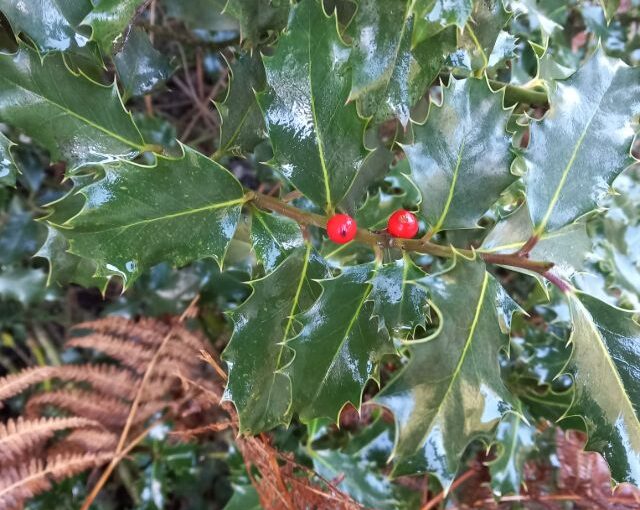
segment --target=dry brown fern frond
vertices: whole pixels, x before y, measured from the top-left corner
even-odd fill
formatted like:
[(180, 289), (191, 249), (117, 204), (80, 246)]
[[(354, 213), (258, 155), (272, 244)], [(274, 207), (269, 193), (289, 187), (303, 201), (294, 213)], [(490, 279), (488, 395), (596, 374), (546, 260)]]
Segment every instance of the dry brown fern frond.
[(49, 457), (45, 460), (33, 458), (27, 463), (14, 466), (4, 466), (0, 474), (0, 507), (4, 510), (10, 510), (22, 508), (24, 501), (50, 488), (52, 483), (79, 473), (108, 461), (113, 455), (109, 453), (94, 454), (90, 454)]
[[(89, 349), (111, 358), (116, 364), (93, 363), (31, 368), (0, 380), (0, 400), (11, 398), (44, 381), (50, 381), (54, 388), (49, 391), (38, 390), (27, 399), (22, 419), (0, 426), (0, 509), (21, 507), (25, 500), (50, 487), (51, 482), (111, 461), (109, 468), (147, 433), (149, 420), (169, 419), (181, 430), (211, 422), (211, 415), (204, 417), (217, 404), (201, 397), (203, 393), (220, 395), (220, 389), (199, 358), (199, 352), (207, 346), (205, 341), (176, 322), (166, 323), (149, 319), (134, 322), (119, 318), (108, 318), (78, 325), (74, 330), (75, 337), (68, 340), (67, 347)], [(194, 381), (193, 385), (184, 384), (185, 380)], [(69, 429), (70, 433), (65, 435), (61, 432)]]
[(70, 429), (86, 429), (82, 432), (95, 431), (102, 427), (97, 422), (84, 418), (76, 417), (64, 418), (44, 418), (32, 420), (25, 420), (21, 417), (16, 420), (10, 420), (5, 424), (0, 424), (0, 466), (10, 463), (14, 463), (27, 453), (34, 452), (58, 432)]

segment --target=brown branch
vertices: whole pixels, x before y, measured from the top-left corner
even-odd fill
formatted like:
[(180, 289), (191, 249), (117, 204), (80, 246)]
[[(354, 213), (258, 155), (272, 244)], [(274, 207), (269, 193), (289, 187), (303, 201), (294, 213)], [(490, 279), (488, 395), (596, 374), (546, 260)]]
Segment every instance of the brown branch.
[(470, 478), (478, 474), (478, 469), (474, 467), (469, 470), (456, 479), (451, 485), (447, 491), (443, 491), (435, 497), (426, 503), (420, 510), (430, 510), (434, 508), (444, 500), (447, 496), (447, 495), (465, 482)]
[[(358, 229), (355, 240), (375, 248), (388, 247), (394, 247), (404, 250), (430, 254), (438, 257), (451, 258), (457, 255), (470, 258), (478, 256), (487, 263), (530, 270), (541, 275), (565, 292), (571, 288), (567, 283), (548, 271), (555, 266), (553, 262), (539, 261), (530, 260), (527, 255), (481, 253), (471, 250), (442, 245), (429, 241), (427, 237), (419, 239), (404, 239), (394, 238), (385, 233), (376, 233), (366, 229)], [(299, 209), (288, 204), (277, 198), (258, 192), (251, 191), (247, 196), (247, 201), (251, 201), (260, 208), (267, 209), (292, 219), (303, 226), (312, 225), (322, 228), (326, 228), (327, 219), (325, 216)]]

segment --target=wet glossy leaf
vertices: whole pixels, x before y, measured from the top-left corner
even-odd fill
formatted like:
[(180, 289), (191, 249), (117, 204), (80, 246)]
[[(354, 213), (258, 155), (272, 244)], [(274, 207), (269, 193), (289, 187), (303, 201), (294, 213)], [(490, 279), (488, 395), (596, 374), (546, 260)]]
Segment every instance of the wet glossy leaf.
[(291, 405), (292, 393), (291, 382), (285, 368), (291, 362), (292, 352), (286, 344), (298, 331), (294, 316), (311, 306), (320, 293), (320, 286), (312, 281), (328, 276), (327, 269), (323, 261), (312, 250), (309, 244), (291, 254), (276, 270), (265, 277), (251, 283), (253, 293), (244, 303), (230, 314), (234, 324), (234, 333), (223, 357), (229, 368), (229, 380), (224, 396), (233, 401), (238, 410), (241, 433), (252, 434), (273, 428), (280, 424), (288, 424), (291, 418)]
[(263, 64), (258, 52), (241, 54), (230, 67), (231, 80), (228, 93), (223, 103), (216, 105), (222, 119), (222, 123), (218, 154), (223, 154), (229, 152), (236, 154), (245, 154), (252, 151), (266, 136), (263, 116), (256, 99), (256, 92), (263, 91), (266, 86), (266, 78)]
[(289, 9), (289, 0), (244, 0), (240, 1), (232, 0), (228, 0), (224, 8), (224, 13), (233, 17), (238, 20), (240, 28), (241, 37), (243, 41), (247, 41), (252, 44), (259, 42), (263, 31), (270, 30), (280, 31), (286, 26)]
[(496, 496), (503, 496), (509, 494), (519, 494), (524, 478), (524, 464), (536, 447), (535, 440), (537, 433), (535, 426), (525, 421), (522, 415), (522, 409), (518, 409), (518, 413), (514, 412), (508, 413), (498, 426), (495, 438), (498, 450), (496, 457), (489, 465), (489, 469), (491, 476), (491, 488)]
[(119, 157), (131, 157), (144, 149), (144, 142), (131, 117), (124, 109), (115, 86), (107, 87), (95, 83), (82, 76), (73, 75), (66, 66), (61, 55), (46, 56), (43, 61), (35, 52), (23, 48), (14, 55), (0, 54), (0, 117), (3, 121), (20, 129), (51, 152), (52, 160), (66, 160), (72, 167), (84, 163), (99, 162)]
[[(583, 271), (585, 259), (592, 249), (592, 244), (587, 232), (586, 222), (579, 222), (568, 225), (557, 231), (544, 233), (538, 242), (530, 253), (530, 258), (534, 260), (551, 261), (556, 264), (555, 269), (566, 277), (570, 277), (577, 271)], [(481, 251), (492, 253), (516, 253), (534, 233), (534, 228), (526, 204), (505, 219), (497, 224), (485, 239), (481, 247)]]
[(41, 51), (62, 51), (74, 48), (84, 47), (89, 40), (77, 31), (82, 20), (91, 10), (92, 6), (90, 0), (31, 0), (24, 2), (13, 0), (0, 0), (0, 9), (5, 15), (16, 33), (23, 32), (33, 40)]
[(25, 306), (41, 301), (44, 297), (46, 290), (46, 275), (42, 270), (14, 267), (9, 267), (0, 271), (0, 298), (16, 300)]
[(230, 173), (216, 163), (191, 149), (184, 147), (185, 154), (182, 159), (159, 158), (156, 166), (147, 167), (123, 161), (103, 164), (104, 177), (82, 188), (79, 192), (86, 200), (82, 210), (58, 228), (69, 241), (71, 253), (96, 261), (99, 276), (120, 275), (128, 286), (149, 266), (165, 261), (177, 265), (184, 265), (199, 258), (212, 257), (222, 263), (229, 242), (235, 231), (244, 199), (241, 186)]
[(154, 48), (147, 34), (139, 28), (133, 28), (128, 34), (121, 50), (114, 57), (117, 72), (124, 89), (124, 99), (143, 95), (151, 91), (168, 79), (172, 72), (172, 68), (167, 58)]
[(410, 359), (406, 367), (381, 392), (375, 399), (393, 412), (396, 424), (396, 439), (395, 456), (403, 461), (396, 469), (398, 474), (422, 472), (433, 472), (446, 489), (453, 480), (459, 467), (460, 457), (468, 444), (477, 437), (489, 434), (505, 412), (510, 409), (512, 398), (501, 380), (498, 358), (499, 351), (508, 345), (507, 332), (511, 316), (516, 306), (481, 263), (458, 260), (453, 269), (439, 276), (432, 276), (423, 280), (430, 290), (432, 306), (437, 312), (440, 322), (439, 334), (435, 338), (409, 347)]
[(9, 186), (15, 186), (18, 170), (12, 155), (11, 153), (11, 149), (14, 144), (1, 133), (0, 134), (0, 185)]
[(444, 89), (444, 98), (442, 106), (432, 105), (425, 125), (414, 125), (415, 143), (402, 146), (409, 161), (413, 180), (422, 193), (422, 211), (435, 233), (443, 229), (474, 228), (478, 220), (498, 198), (501, 192), (516, 179), (510, 172), (511, 156), (511, 142), (505, 130), (510, 113), (502, 108), (502, 94), (492, 93), (484, 80), (468, 79), (459, 81), (453, 80), (450, 86)]
[(455, 25), (462, 29), (471, 15), (473, 7), (473, 0), (417, 0), (415, 9), (424, 20), (428, 26), (431, 33), (451, 25)]
[(640, 398), (640, 382), (636, 367), (640, 365), (640, 327), (633, 317), (633, 313), (610, 306), (586, 294), (579, 293), (568, 297), (573, 325), (570, 341), (573, 346), (573, 351), (569, 366), (574, 379), (576, 391), (575, 399), (568, 415), (578, 414), (584, 418), (589, 437), (585, 449), (599, 451), (610, 464), (612, 478), (618, 482), (629, 482), (637, 485), (640, 481), (640, 421), (637, 409)]
[(630, 68), (618, 60), (608, 59), (600, 49), (576, 74), (566, 81), (557, 83), (550, 96), (551, 110), (544, 119), (531, 125), (531, 139), (525, 158), (528, 171), (525, 177), (529, 207), (537, 234), (558, 229), (595, 208), (608, 192), (613, 179), (632, 162), (630, 147), (635, 133), (634, 122), (640, 111), (640, 69)]
[(92, 34), (91, 39), (97, 42), (99, 46), (105, 55), (110, 55), (112, 51), (114, 44), (121, 39), (125, 30), (130, 23), (139, 6), (143, 5), (143, 0), (97, 0), (91, 12), (83, 19), (82, 24), (91, 27)]
[(346, 194), (367, 154), (363, 144), (363, 125), (353, 103), (346, 105), (351, 81), (347, 66), (349, 51), (338, 35), (335, 18), (326, 16), (317, 0), (302, 0), (293, 10), (287, 32), (280, 38), (275, 55), (263, 58), (269, 87), (258, 99), (264, 112), (267, 128), (274, 150), (274, 165), (290, 182), (320, 207), (330, 212)]
[(255, 488), (251, 484), (241, 485), (233, 485), (233, 495), (223, 510), (262, 510), (263, 508), (260, 503), (259, 496)]
[(378, 363), (383, 355), (394, 352), (393, 347), (385, 330), (380, 330), (376, 319), (372, 318), (373, 304), (368, 298), (372, 287), (369, 282), (374, 268), (371, 264), (347, 268), (337, 277), (320, 281), (323, 291), (318, 300), (304, 313), (295, 318), (301, 325), (300, 333), (287, 344), (295, 351), (294, 359), (286, 369), (286, 373), (291, 377), (293, 392), (293, 409), (305, 422), (315, 418), (324, 417), (336, 420), (341, 409), (348, 401), (359, 409), (364, 387), (369, 379), (377, 379)]
[(291, 251), (303, 245), (303, 239), (300, 227), (295, 221), (284, 217), (266, 213), (255, 208), (252, 209), (251, 236), (251, 241), (257, 256), (267, 273), (273, 271), (278, 264), (284, 260)]
[(396, 116), (405, 127), (408, 123), (411, 107), (424, 95), (429, 84), (437, 75), (444, 60), (444, 50), (448, 37), (436, 36), (412, 49), (412, 42), (414, 22), (413, 2), (406, 0), (365, 0), (360, 3), (350, 30), (354, 37), (353, 47), (350, 58), (353, 75), (350, 99), (357, 99), (360, 113), (364, 116), (371, 117), (377, 122)]
[(239, 28), (237, 20), (226, 14), (221, 14), (226, 4), (226, 0), (191, 0), (187, 1), (179, 0), (163, 0), (168, 17), (175, 18), (183, 21), (189, 26), (197, 29), (201, 29), (213, 31), (233, 31)]
[(536, 0), (513, 0), (509, 2), (509, 6), (517, 15), (522, 14), (528, 15), (530, 22), (534, 28), (540, 28), (543, 37), (547, 38), (552, 35), (557, 30), (562, 30), (563, 26), (555, 20), (552, 13), (548, 12), (545, 5), (543, 5)]
[(372, 290), (369, 298), (374, 302), (374, 315), (378, 317), (381, 327), (386, 327), (390, 334), (405, 337), (413, 333), (418, 326), (425, 326), (427, 314), (427, 306), (428, 294), (427, 289), (420, 281), (427, 275), (406, 255), (404, 257), (393, 262), (380, 266), (376, 271), (372, 280)]

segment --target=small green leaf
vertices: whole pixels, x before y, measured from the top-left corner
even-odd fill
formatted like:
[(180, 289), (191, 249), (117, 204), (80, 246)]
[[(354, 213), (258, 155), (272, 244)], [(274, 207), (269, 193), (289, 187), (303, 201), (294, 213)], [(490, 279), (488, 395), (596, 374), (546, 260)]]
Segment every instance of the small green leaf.
[(328, 272), (324, 262), (312, 250), (309, 245), (295, 251), (271, 273), (265, 277), (250, 283), (253, 293), (243, 304), (229, 314), (234, 323), (234, 332), (222, 358), (229, 366), (229, 378), (224, 397), (233, 401), (238, 411), (241, 433), (252, 434), (273, 428), (280, 424), (288, 424), (291, 418), (291, 402), (292, 396), (291, 381), (283, 368), (291, 361), (292, 355), (287, 343), (297, 332), (294, 316), (309, 307), (319, 295), (320, 287), (312, 280), (326, 277)]
[(52, 55), (42, 58), (33, 51), (23, 48), (14, 55), (0, 54), (0, 119), (24, 132), (46, 148), (54, 161), (65, 160), (73, 167), (80, 164), (100, 162), (120, 157), (124, 158), (133, 157), (144, 149), (144, 142), (131, 117), (124, 108), (116, 87), (106, 87), (91, 81), (83, 76), (71, 73), (61, 55)]
[(267, 273), (271, 272), (292, 250), (303, 245), (303, 239), (300, 227), (296, 222), (290, 219), (272, 214), (253, 208), (250, 236), (252, 244), (257, 256)]
[[(557, 30), (563, 30), (563, 26), (553, 19), (553, 14), (546, 9), (546, 5), (536, 0), (510, 0), (510, 7), (516, 15), (524, 14), (528, 15), (530, 23), (534, 29), (539, 27), (545, 40)], [(567, 10), (566, 4), (563, 8), (557, 9), (557, 11)]]
[(516, 178), (510, 171), (511, 157), (511, 142), (506, 130), (509, 112), (502, 108), (502, 94), (494, 94), (483, 79), (454, 80), (444, 91), (443, 105), (438, 107), (433, 104), (425, 125), (414, 125), (415, 139), (413, 144), (403, 146), (411, 168), (412, 179), (422, 193), (422, 210), (434, 233), (444, 229), (473, 228), (477, 226), (477, 221), (496, 201), (500, 195)]
[(350, 59), (353, 75), (350, 99), (358, 99), (359, 110), (363, 116), (373, 117), (374, 121), (383, 121), (396, 116), (405, 127), (408, 123), (411, 108), (425, 92), (429, 84), (437, 75), (444, 60), (444, 45), (446, 38), (437, 36), (413, 49), (412, 44), (414, 17), (412, 10), (413, 2), (408, 0), (365, 0), (360, 3), (350, 30), (355, 35)]
[(11, 153), (11, 148), (15, 145), (0, 132), (0, 185), (14, 187), (16, 183), (16, 179), (18, 172), (15, 162)]
[(437, 312), (440, 323), (437, 337), (409, 347), (410, 360), (404, 369), (381, 392), (375, 399), (393, 412), (396, 424), (396, 439), (395, 454), (402, 462), (396, 469), (398, 474), (422, 472), (433, 472), (445, 488), (449, 487), (459, 467), (460, 457), (469, 443), (475, 438), (488, 435), (505, 412), (510, 409), (512, 398), (502, 381), (498, 359), (499, 351), (508, 345), (507, 331), (512, 313), (517, 307), (486, 269), (483, 263), (458, 260), (454, 268), (440, 275), (426, 278), (422, 282), (429, 287), (433, 309)]
[(335, 18), (326, 16), (318, 0), (303, 0), (293, 8), (288, 29), (280, 39), (275, 54), (270, 57), (263, 57), (269, 89), (258, 96), (274, 151), (274, 165), (292, 184), (319, 206), (331, 212), (346, 194), (367, 154), (363, 144), (364, 127), (353, 103), (345, 105), (352, 82), (347, 67), (349, 50), (338, 35)]
[(54, 51), (63, 51), (75, 48), (84, 47), (89, 40), (76, 31), (83, 18), (91, 11), (92, 6), (90, 0), (30, 0), (26, 2), (21, 2), (14, 0), (0, 0), (0, 10), (7, 18), (16, 34), (22, 32), (29, 36), (36, 44), (39, 50), (43, 52)]
[(131, 21), (138, 7), (143, 4), (143, 0), (97, 0), (92, 10), (82, 21), (82, 25), (90, 26), (92, 31), (91, 39), (97, 42), (104, 55), (110, 55), (113, 49), (114, 43), (122, 37), (123, 33)]
[(359, 410), (364, 387), (368, 380), (377, 378), (378, 363), (383, 355), (394, 352), (393, 347), (385, 330), (379, 330), (377, 320), (372, 319), (373, 303), (368, 298), (372, 287), (369, 282), (374, 267), (370, 264), (347, 268), (337, 277), (320, 281), (323, 291), (320, 297), (310, 309), (295, 318), (301, 323), (301, 331), (288, 344), (295, 352), (295, 357), (285, 372), (291, 376), (293, 392), (293, 408), (305, 422), (315, 418), (324, 417), (336, 420), (342, 407), (349, 401)]
[(223, 510), (263, 510), (259, 496), (254, 486), (250, 484), (243, 485), (233, 484), (233, 494), (231, 498), (225, 506)]
[(270, 30), (280, 31), (286, 26), (289, 9), (289, 0), (228, 0), (224, 8), (223, 12), (237, 19), (240, 26), (241, 39), (252, 44), (258, 44), (263, 31)]
[(543, 120), (531, 124), (531, 139), (525, 158), (528, 171), (524, 178), (527, 188), (527, 199), (537, 235), (560, 228), (595, 208), (606, 195), (612, 182), (618, 174), (634, 161), (629, 151), (635, 134), (635, 121), (640, 112), (640, 102), (629, 98), (640, 97), (640, 69), (627, 67), (622, 61), (607, 58), (599, 49), (585, 65), (568, 80), (556, 84), (550, 95), (551, 109)]
[(606, 16), (608, 22), (612, 19), (620, 6), (620, 0), (600, 0)]
[(524, 420), (521, 408), (517, 412), (508, 413), (503, 419), (498, 426), (495, 439), (498, 447), (496, 458), (488, 465), (491, 476), (491, 487), (495, 495), (499, 497), (509, 494), (519, 494), (523, 481), (523, 475), (524, 465), (528, 458), (536, 449), (535, 439), (537, 432), (536, 428)]
[[(87, 200), (78, 214), (61, 224), (48, 220), (69, 240), (71, 253), (95, 261), (98, 266), (97, 276), (121, 275), (127, 287), (148, 267), (164, 261), (180, 266), (201, 258), (211, 257), (222, 263), (229, 242), (234, 233), (239, 220), (241, 207), (245, 200), (242, 187), (226, 169), (192, 149), (183, 146), (184, 156), (180, 159), (158, 158), (157, 165), (148, 167), (124, 161), (106, 163), (101, 167), (105, 177), (82, 188), (79, 194)], [(71, 194), (66, 200), (78, 200)]]
[(638, 346), (640, 342), (640, 328), (632, 313), (613, 307), (586, 294), (576, 293), (568, 296), (573, 326), (570, 342), (574, 347), (569, 366), (576, 390), (573, 404), (567, 415), (577, 415), (582, 417), (587, 427), (588, 439), (585, 449), (600, 452), (609, 463), (612, 478), (617, 482), (627, 482), (637, 485), (640, 481), (640, 417), (637, 410), (640, 399), (640, 381), (637, 371), (640, 361)]
[(266, 130), (263, 117), (255, 96), (256, 92), (263, 91), (266, 86), (266, 80), (264, 66), (259, 55), (255, 52), (241, 54), (230, 67), (231, 78), (228, 93), (223, 103), (216, 105), (222, 120), (222, 124), (218, 150), (218, 155), (230, 152), (234, 154), (245, 154), (252, 151), (265, 137)]
[(11, 267), (0, 270), (0, 298), (16, 300), (25, 306), (39, 302), (44, 298), (46, 291), (46, 275), (42, 270), (26, 268)]
[(171, 74), (172, 68), (167, 58), (154, 48), (147, 34), (141, 29), (135, 27), (128, 33), (122, 48), (114, 57), (117, 72), (123, 87), (125, 100), (137, 96), (141, 96), (151, 91), (167, 80)]
[(405, 337), (413, 333), (418, 326), (425, 326), (427, 310), (428, 291), (420, 281), (427, 275), (406, 255), (394, 262), (383, 265), (377, 269), (372, 280), (372, 290), (369, 298), (375, 303), (373, 313), (378, 317), (381, 327), (386, 327), (390, 334), (394, 334)]
[(461, 29), (465, 26), (472, 13), (473, 7), (473, 0), (416, 0), (415, 5), (415, 9), (424, 21), (427, 28), (426, 31), (432, 35), (448, 26), (455, 25)]

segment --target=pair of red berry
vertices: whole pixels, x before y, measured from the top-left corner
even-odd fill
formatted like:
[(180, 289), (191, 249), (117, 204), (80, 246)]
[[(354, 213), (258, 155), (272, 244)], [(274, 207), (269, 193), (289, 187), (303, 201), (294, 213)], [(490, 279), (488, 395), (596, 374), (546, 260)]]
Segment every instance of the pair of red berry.
[[(393, 237), (409, 239), (414, 238), (419, 229), (419, 222), (415, 215), (409, 211), (401, 209), (393, 213), (388, 220), (387, 230)], [(327, 223), (327, 232), (328, 236), (333, 242), (341, 244), (347, 243), (355, 238), (357, 231), (357, 225), (355, 220), (347, 214), (336, 214), (329, 219)]]

